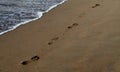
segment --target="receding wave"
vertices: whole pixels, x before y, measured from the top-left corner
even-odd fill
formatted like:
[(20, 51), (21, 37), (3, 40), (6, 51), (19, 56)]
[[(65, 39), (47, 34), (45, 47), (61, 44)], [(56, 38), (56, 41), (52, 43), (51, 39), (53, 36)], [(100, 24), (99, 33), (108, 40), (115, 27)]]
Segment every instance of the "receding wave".
[(37, 19), (42, 17), (43, 13), (46, 13), (47, 12), (58, 5), (63, 3), (67, 0), (0, 0), (0, 35), (1, 35), (7, 32), (15, 29), (19, 26), (23, 24), (25, 24), (29, 22)]

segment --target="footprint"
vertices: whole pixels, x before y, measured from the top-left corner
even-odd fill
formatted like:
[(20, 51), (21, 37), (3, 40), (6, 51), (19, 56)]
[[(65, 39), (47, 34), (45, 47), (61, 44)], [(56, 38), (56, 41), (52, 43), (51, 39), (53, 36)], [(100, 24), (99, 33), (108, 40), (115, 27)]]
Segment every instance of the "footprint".
[(40, 58), (40, 57), (36, 55), (37, 56), (33, 56), (30, 60), (22, 61), (21, 64), (24, 65), (28, 65), (30, 62), (39, 60)]
[(54, 42), (60, 38), (58, 37), (54, 37), (54, 39), (53, 37), (49, 43), (48, 41), (48, 45), (52, 45), (53, 43)]
[(73, 28), (74, 26), (78, 26), (80, 24), (76, 23), (71, 24), (73, 25), (66, 27), (69, 29)]
[(33, 61), (36, 61), (40, 59), (40, 57), (38, 56), (34, 56), (30, 59)]
[(97, 8), (95, 7), (100, 6), (100, 4), (94, 4), (96, 5), (92, 6), (92, 8)]
[(55, 41), (59, 39), (59, 38), (60, 37), (56, 37), (51, 40)]
[(76, 23), (73, 23), (73, 26), (78, 26), (80, 24)]
[(25, 61), (21, 62), (22, 65), (26, 65), (30, 63), (30, 61)]

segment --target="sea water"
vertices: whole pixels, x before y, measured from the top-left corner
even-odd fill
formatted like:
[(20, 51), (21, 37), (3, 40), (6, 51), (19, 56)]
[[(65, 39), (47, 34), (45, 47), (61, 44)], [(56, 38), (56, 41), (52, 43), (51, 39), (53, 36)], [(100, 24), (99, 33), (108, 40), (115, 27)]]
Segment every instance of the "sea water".
[(66, 0), (0, 0), (0, 35), (1, 35), (7, 32), (15, 29), (19, 26), (23, 24), (25, 24), (31, 21), (41, 18), (43, 14), (44, 13), (48, 12), (50, 10), (60, 4), (64, 3)]

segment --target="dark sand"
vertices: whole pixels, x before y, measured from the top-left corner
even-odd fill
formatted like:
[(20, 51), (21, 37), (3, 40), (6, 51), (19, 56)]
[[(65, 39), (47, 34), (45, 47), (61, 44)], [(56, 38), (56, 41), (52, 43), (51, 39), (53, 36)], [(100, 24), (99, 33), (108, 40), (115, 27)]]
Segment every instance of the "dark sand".
[[(47, 13), (40, 19), (30, 23), (22, 26), (16, 29), (1, 36), (0, 37), (0, 72), (120, 72), (120, 0), (67, 0), (69, 1), (61, 5)], [(37, 58), (33, 57), (38, 55), (39, 59)], [(24, 62), (25, 61), (24, 65), (20, 63)]]

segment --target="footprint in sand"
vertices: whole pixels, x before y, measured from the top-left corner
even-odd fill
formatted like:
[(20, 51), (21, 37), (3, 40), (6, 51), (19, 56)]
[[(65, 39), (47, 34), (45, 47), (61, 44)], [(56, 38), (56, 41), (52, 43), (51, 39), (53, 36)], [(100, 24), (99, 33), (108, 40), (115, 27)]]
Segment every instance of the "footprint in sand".
[(95, 8), (101, 5), (99, 4), (94, 4), (96, 5), (92, 6), (92, 8)]
[(60, 37), (56, 37), (51, 40), (55, 41), (59, 39), (59, 38)]
[(20, 63), (23, 65), (27, 65), (32, 62), (37, 61), (41, 58), (40, 57), (36, 55), (37, 56), (33, 56), (30, 60), (27, 60)]
[(48, 41), (48, 45), (52, 45), (53, 43), (59, 39), (59, 37), (54, 37), (54, 39), (53, 37), (49, 43)]
[(66, 28), (70, 29), (74, 27), (80, 25), (78, 23), (74, 23)]
[(37, 61), (41, 58), (38, 56), (34, 56), (30, 59), (33, 61)]
[(73, 23), (73, 26), (78, 26), (80, 24), (76, 23)]

